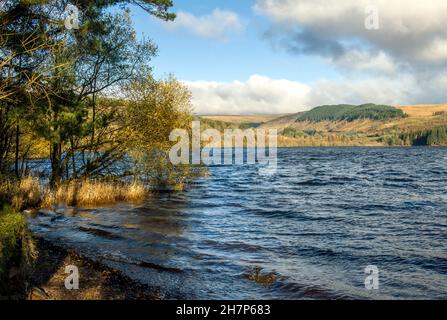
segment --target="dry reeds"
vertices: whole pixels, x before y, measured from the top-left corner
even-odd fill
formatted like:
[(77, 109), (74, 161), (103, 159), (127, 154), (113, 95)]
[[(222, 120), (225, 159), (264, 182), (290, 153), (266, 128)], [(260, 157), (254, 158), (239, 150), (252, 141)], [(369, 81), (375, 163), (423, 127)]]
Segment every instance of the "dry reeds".
[(129, 183), (118, 181), (111, 182), (86, 180), (72, 181), (62, 184), (55, 188), (51, 188), (41, 184), (38, 178), (30, 177), (26, 177), (19, 181), (9, 180), (3, 180), (0, 184), (0, 196), (6, 201), (12, 204), (15, 209), (20, 210), (32, 207), (49, 207), (60, 204), (64, 204), (70, 206), (97, 205), (104, 204), (109, 204), (117, 202), (134, 202), (143, 200), (148, 194), (147, 190), (142, 182), (136, 181)]
[(135, 180), (133, 183), (113, 182), (108, 182), (85, 180), (80, 181), (74, 181), (61, 185), (53, 190), (47, 188), (43, 196), (42, 205), (43, 207), (47, 207), (62, 203), (70, 206), (107, 204), (122, 201), (131, 202), (143, 200), (147, 194), (147, 190), (141, 182)]
[(28, 207), (37, 207), (40, 203), (41, 199), (42, 189), (39, 180), (36, 178), (30, 177), (26, 177), (18, 181), (9, 179), (2, 178), (0, 185), (0, 202), (3, 201), (12, 204), (13, 208), (19, 210)]

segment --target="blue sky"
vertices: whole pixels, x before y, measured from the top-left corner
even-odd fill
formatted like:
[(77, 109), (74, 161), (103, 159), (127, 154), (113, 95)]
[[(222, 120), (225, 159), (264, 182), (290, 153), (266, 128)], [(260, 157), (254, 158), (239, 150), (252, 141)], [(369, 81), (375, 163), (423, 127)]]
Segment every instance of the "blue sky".
[(133, 8), (132, 15), (136, 30), (140, 36), (144, 34), (153, 39), (159, 48), (159, 54), (154, 61), (154, 73), (159, 76), (168, 73), (174, 73), (179, 79), (191, 81), (195, 80), (224, 81), (245, 80), (255, 73), (277, 79), (285, 78), (290, 80), (305, 81), (313, 81), (323, 77), (331, 78), (336, 76), (335, 72), (323, 64), (320, 57), (305, 56), (297, 57), (274, 47), (270, 42), (263, 39), (263, 35), (268, 29), (268, 18), (255, 13), (253, 9), (254, 2), (246, 0), (240, 1), (209, 0), (205, 1), (191, 0), (174, 0), (174, 12), (183, 11), (199, 16), (207, 15), (217, 8), (232, 11), (238, 14), (244, 25), (244, 29), (231, 35), (229, 39), (223, 40), (201, 37), (186, 30), (169, 30), (158, 20), (150, 17), (139, 8)]
[(132, 18), (138, 35), (150, 37), (159, 47), (159, 54), (152, 62), (154, 74), (158, 79), (171, 72), (192, 91), (194, 111), (199, 114), (238, 114), (287, 113), (307, 110), (318, 105), (347, 103), (358, 104), (371, 102), (394, 105), (440, 103), (447, 103), (447, 30), (444, 26), (447, 19), (447, 0), (431, 0), (424, 2), (417, 0), (221, 0), (174, 0), (174, 11), (179, 15), (174, 22), (166, 23), (152, 17), (137, 7), (132, 8)]

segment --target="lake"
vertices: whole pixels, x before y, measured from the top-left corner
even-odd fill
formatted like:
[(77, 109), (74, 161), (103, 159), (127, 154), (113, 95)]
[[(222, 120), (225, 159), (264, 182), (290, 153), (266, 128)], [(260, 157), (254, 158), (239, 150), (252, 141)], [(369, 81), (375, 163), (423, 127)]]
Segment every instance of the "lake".
[[(30, 220), (31, 230), (47, 239), (78, 249), (85, 254), (121, 270), (131, 277), (160, 290), (164, 298), (207, 299), (427, 299), (446, 299), (447, 293), (447, 148), (293, 148), (278, 150), (278, 169), (276, 175), (260, 176), (256, 165), (210, 167), (211, 176), (200, 179), (184, 192), (155, 195), (140, 205), (122, 204), (98, 208), (60, 208), (56, 212), (44, 211)], [(371, 265), (378, 267), (379, 290), (365, 290), (365, 268)]]

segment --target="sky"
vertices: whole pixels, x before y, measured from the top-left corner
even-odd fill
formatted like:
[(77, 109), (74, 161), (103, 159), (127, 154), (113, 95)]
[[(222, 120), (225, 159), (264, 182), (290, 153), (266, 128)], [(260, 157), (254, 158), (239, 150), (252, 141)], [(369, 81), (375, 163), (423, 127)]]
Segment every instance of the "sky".
[(174, 11), (178, 18), (172, 22), (165, 22), (152, 17), (137, 7), (132, 8), (132, 17), (138, 36), (152, 38), (159, 48), (158, 56), (152, 61), (155, 76), (160, 78), (172, 73), (191, 90), (193, 107), (196, 114), (262, 114), (289, 113), (307, 110), (319, 105), (348, 103), (357, 104), (372, 102), (391, 105), (447, 103), (447, 27), (447, 1), (442, 0), (202, 0), (174, 0)]

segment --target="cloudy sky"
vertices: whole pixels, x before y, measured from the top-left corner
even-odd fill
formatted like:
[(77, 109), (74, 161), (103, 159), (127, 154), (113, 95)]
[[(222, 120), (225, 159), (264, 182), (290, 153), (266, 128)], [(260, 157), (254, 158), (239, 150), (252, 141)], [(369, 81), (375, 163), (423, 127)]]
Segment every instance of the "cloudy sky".
[(266, 114), (299, 112), (322, 104), (359, 103), (371, 102), (395, 105), (429, 103), (447, 103), (447, 0), (441, 0), (190, 0), (174, 0), (177, 21), (167, 23), (151, 18), (136, 7), (132, 12), (138, 34), (152, 38), (159, 45), (159, 55), (154, 61), (154, 73), (159, 77), (172, 72), (189, 87), (193, 94), (194, 111), (198, 114)]

